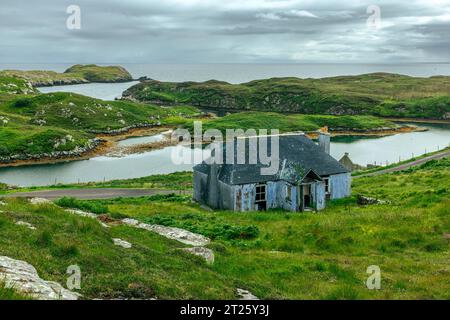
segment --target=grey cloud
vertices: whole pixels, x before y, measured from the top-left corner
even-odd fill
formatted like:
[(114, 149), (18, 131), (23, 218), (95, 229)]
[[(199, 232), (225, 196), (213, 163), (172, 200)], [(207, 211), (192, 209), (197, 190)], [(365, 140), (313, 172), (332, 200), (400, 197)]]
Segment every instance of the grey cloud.
[[(377, 31), (368, 30), (365, 23), (367, 18), (366, 7), (374, 1), (347, 1), (340, 3), (333, 1), (259, 0), (240, 1), (234, 0), (214, 0), (208, 1), (184, 0), (149, 1), (139, 0), (120, 1), (70, 0), (41, 0), (30, 5), (31, 1), (17, 0), (2, 0), (0, 7), (0, 29), (2, 36), (0, 61), (7, 62), (139, 62), (144, 63), (167, 62), (177, 63), (190, 62), (288, 62), (305, 61), (329, 62), (338, 61), (359, 62), (410, 61), (449, 61), (450, 41), (447, 35), (450, 28), (450, 18), (446, 18), (445, 14), (450, 15), (450, 1), (443, 1), (440, 7), (424, 0), (400, 1), (393, 2), (385, 0), (375, 1), (381, 6), (381, 17), (385, 27)], [(65, 10), (71, 3), (76, 3), (82, 8), (82, 30), (66, 30), (65, 23), (67, 16)]]

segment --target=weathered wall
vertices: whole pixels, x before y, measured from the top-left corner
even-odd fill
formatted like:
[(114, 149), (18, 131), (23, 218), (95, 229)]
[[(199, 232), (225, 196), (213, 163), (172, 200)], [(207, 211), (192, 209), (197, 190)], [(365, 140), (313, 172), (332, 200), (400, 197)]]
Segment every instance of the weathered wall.
[[(291, 193), (290, 202), (287, 198), (287, 187), (288, 183), (284, 181), (278, 181), (276, 182), (268, 182), (266, 186), (266, 205), (267, 209), (283, 208), (284, 210), (296, 211), (298, 207), (297, 202), (297, 188), (293, 185), (291, 185)], [(256, 188), (256, 184), (247, 184), (245, 185), (239, 185), (231, 187), (231, 192), (233, 195), (230, 200), (234, 203), (233, 208), (237, 211), (253, 211), (257, 210), (257, 206), (255, 204)]]
[(321, 181), (318, 181), (312, 184), (313, 203), (316, 210), (322, 210), (325, 208), (326, 204), (325, 187), (325, 183)]
[(255, 192), (256, 194), (255, 185), (253, 184), (247, 184), (245, 185), (238, 185), (234, 186), (234, 196), (235, 204), (234, 206), (236, 211), (251, 211), (255, 210), (254, 202), (255, 198)]
[(207, 182), (207, 175), (194, 170), (193, 175), (193, 189), (194, 187), (193, 194), (193, 199), (201, 203), (206, 203), (205, 195)]
[(329, 184), (330, 184), (331, 199), (337, 199), (344, 198), (350, 196), (351, 192), (351, 174), (349, 173), (342, 173), (344, 174), (339, 174), (330, 176)]
[(234, 193), (233, 186), (228, 185), (220, 181), (219, 182), (218, 186), (219, 192), (219, 199), (220, 199), (219, 203), (219, 207), (222, 209), (234, 210)]

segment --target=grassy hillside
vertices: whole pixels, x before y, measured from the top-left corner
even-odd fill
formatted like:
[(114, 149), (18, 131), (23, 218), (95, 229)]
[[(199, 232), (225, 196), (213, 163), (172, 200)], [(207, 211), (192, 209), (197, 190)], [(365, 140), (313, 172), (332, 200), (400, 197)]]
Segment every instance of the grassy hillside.
[(110, 130), (116, 129), (135, 124), (147, 122), (155, 122), (156, 117), (160, 117), (168, 113), (159, 107), (140, 104), (122, 101), (104, 101), (72, 93), (50, 93), (27, 97), (19, 97), (8, 102), (0, 106), (0, 110), (7, 112), (30, 117), (30, 122), (35, 124), (52, 125), (68, 129)]
[(0, 124), (0, 157), (13, 155), (38, 154), (50, 153), (54, 151), (69, 151), (74, 149), (78, 146), (84, 146), (93, 136), (87, 133), (73, 130), (69, 130), (53, 126), (41, 126), (33, 124), (30, 118), (6, 113), (0, 112), (0, 122), (4, 120), (8, 122)]
[(418, 78), (393, 74), (378, 73), (355, 76), (345, 76), (319, 79), (275, 78), (263, 80), (258, 80), (236, 85), (213, 80), (201, 83), (190, 82), (178, 83), (147, 81), (136, 85), (124, 92), (124, 97), (140, 101), (161, 104), (174, 104), (185, 103), (200, 107), (239, 110), (249, 110), (287, 112), (295, 112), (309, 114), (316, 114), (349, 115), (362, 114), (403, 117), (450, 118), (450, 77), (441, 76), (426, 78)]
[(33, 88), (30, 83), (27, 82), (27, 81), (20, 78), (5, 75), (0, 72), (0, 95), (28, 94), (37, 92)]
[(88, 140), (94, 138), (93, 132), (119, 132), (130, 127), (157, 124), (167, 117), (180, 116), (187, 117), (197, 114), (198, 110), (186, 106), (167, 108), (123, 101), (105, 101), (71, 93), (50, 93), (48, 94), (30, 94), (26, 95), (20, 94), (8, 95), (4, 101), (0, 101), (0, 157), (18, 155), (50, 153), (54, 151), (68, 151), (78, 147), (85, 146)]
[[(0, 214), (0, 253), (33, 264), (43, 278), (65, 283), (67, 265), (78, 264), (82, 272), (82, 293), (87, 298), (147, 298), (152, 297), (178, 299), (220, 299), (235, 298), (235, 288), (244, 288), (265, 299), (449, 299), (448, 267), (449, 241), (444, 235), (450, 233), (449, 189), (450, 160), (443, 159), (400, 173), (358, 179), (353, 182), (353, 197), (333, 202), (321, 213), (290, 213), (279, 211), (241, 213), (224, 211), (209, 212), (182, 196), (156, 196), (145, 198), (69, 202), (64, 203), (85, 208), (97, 208), (115, 218), (132, 217), (141, 221), (180, 227), (209, 236), (213, 239), (209, 246), (217, 256), (213, 265), (208, 265), (200, 259), (177, 250), (183, 245), (148, 232), (121, 225), (102, 228), (96, 221), (67, 214), (60, 209), (45, 205), (33, 206), (23, 200), (8, 199)], [(368, 290), (365, 285), (367, 266), (378, 265), (381, 270), (381, 290)], [(357, 193), (392, 201), (384, 205), (358, 206), (355, 199)], [(112, 237), (128, 240), (134, 247), (128, 250), (112, 245)], [(36, 232), (14, 224), (18, 220), (29, 222), (37, 227)]]
[(75, 84), (93, 82), (120, 82), (131, 81), (132, 77), (128, 71), (119, 66), (108, 66), (106, 67), (94, 65), (75, 65), (66, 70), (64, 73), (60, 73), (52, 71), (43, 71), (35, 70), (31, 71), (13, 70), (8, 70), (0, 71), (0, 77), (3, 76), (12, 77), (22, 79), (30, 83), (34, 86), (49, 86), (56, 85)]
[[(384, 128), (393, 128), (397, 125), (389, 121), (371, 116), (338, 116), (316, 115), (304, 115), (300, 114), (286, 115), (270, 112), (243, 112), (232, 114), (219, 118), (204, 120), (202, 124), (204, 130), (215, 128), (223, 132), (227, 129), (278, 129), (282, 132), (305, 131), (314, 131), (327, 125), (331, 131), (348, 130), (358, 131), (373, 130)], [(193, 120), (186, 119), (184, 125), (187, 128), (193, 130)]]

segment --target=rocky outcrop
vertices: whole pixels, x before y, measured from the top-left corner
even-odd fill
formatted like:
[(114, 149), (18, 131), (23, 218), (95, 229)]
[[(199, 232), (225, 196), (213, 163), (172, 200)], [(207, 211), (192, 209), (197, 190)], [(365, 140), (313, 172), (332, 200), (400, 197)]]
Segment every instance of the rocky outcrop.
[(239, 298), (239, 300), (259, 300), (259, 298), (252, 294), (250, 291), (238, 288), (235, 290), (237, 291), (237, 295)]
[(113, 238), (113, 243), (117, 246), (124, 247), (122, 248), (128, 249), (132, 247), (132, 244), (124, 240), (117, 238)]
[(90, 212), (86, 212), (81, 210), (75, 209), (66, 209), (65, 211), (71, 214), (74, 214), (80, 216), (98, 220), (101, 225), (106, 228), (110, 227), (105, 223), (103, 222), (102, 218), (103, 217)]
[(161, 126), (161, 122), (157, 121), (152, 123), (148, 122), (140, 123), (124, 127), (118, 129), (102, 130), (86, 130), (87, 132), (95, 134), (99, 134), (116, 135), (125, 133), (133, 129), (143, 128), (148, 128)]
[(22, 221), (18, 221), (17, 220), (16, 225), (24, 226), (31, 230), (36, 230), (36, 227), (31, 224), (27, 222)]
[(137, 220), (127, 218), (122, 220), (123, 223), (134, 227), (147, 230), (153, 232), (170, 239), (175, 240), (188, 245), (197, 246), (203, 246), (207, 245), (210, 241), (207, 237), (183, 229), (158, 225), (154, 225), (142, 223)]
[(98, 138), (94, 138), (89, 140), (84, 146), (76, 146), (73, 150), (65, 151), (54, 151), (49, 153), (35, 154), (17, 154), (9, 156), (0, 156), (0, 163), (11, 163), (17, 161), (37, 160), (50, 159), (61, 159), (75, 157), (80, 157), (87, 153), (92, 151), (96, 149), (104, 141)]
[(214, 262), (215, 257), (213, 251), (210, 249), (203, 247), (194, 247), (192, 248), (183, 248), (182, 250), (187, 252), (191, 254), (199, 256), (205, 259), (205, 261), (209, 264), (213, 264)]
[(369, 205), (386, 204), (390, 204), (390, 201), (384, 200), (380, 200), (375, 198), (367, 197), (362, 195), (358, 195), (357, 198), (357, 204), (362, 205)]
[(56, 282), (48, 281), (41, 279), (33, 266), (24, 261), (14, 259), (4, 256), (0, 256), (0, 279), (2, 279), (7, 288), (12, 288), (25, 295), (29, 295), (33, 298), (41, 300), (75, 300), (80, 299), (81, 295), (66, 289)]
[(30, 201), (31, 204), (36, 205), (49, 204), (53, 204), (53, 202), (49, 200), (48, 199), (35, 197), (36, 198), (31, 198)]

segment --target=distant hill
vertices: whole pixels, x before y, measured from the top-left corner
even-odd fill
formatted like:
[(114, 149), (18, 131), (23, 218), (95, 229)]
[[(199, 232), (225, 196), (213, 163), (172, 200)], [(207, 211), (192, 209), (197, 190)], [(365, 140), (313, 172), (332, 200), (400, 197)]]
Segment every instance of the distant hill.
[(123, 92), (124, 99), (164, 105), (179, 104), (188, 104), (198, 107), (224, 109), (240, 111), (249, 110), (304, 113), (309, 114), (354, 115), (365, 114), (392, 117), (408, 117), (445, 119), (450, 118), (450, 77), (444, 76), (436, 76), (428, 78), (411, 77), (397, 74), (378, 73), (353, 76), (342, 76), (318, 79), (276, 78), (257, 80), (237, 85), (213, 80), (199, 83), (195, 82), (186, 82), (178, 83), (149, 80), (136, 85)]

